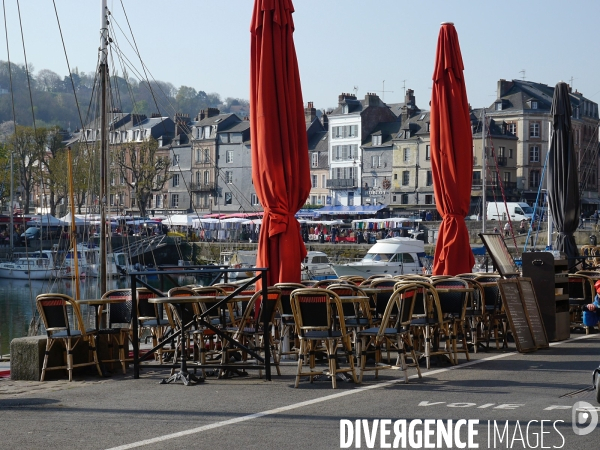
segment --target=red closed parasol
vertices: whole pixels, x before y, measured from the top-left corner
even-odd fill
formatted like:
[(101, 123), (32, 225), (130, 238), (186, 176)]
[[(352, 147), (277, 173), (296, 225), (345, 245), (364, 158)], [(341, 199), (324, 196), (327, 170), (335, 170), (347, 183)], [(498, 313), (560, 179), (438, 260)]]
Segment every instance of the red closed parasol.
[(443, 219), (439, 232), (434, 259), (433, 275), (455, 275), (461, 273), (471, 272), (474, 264), (474, 257), (470, 247), (468, 231), (465, 222), (465, 218), (469, 211), (472, 180), (473, 157), (472, 150), (472, 138), (469, 108), (463, 74), (464, 68), (457, 34), (453, 23), (443, 23), (438, 37), (431, 103), (431, 157), (434, 191), (437, 209)]
[(294, 9), (291, 0), (255, 0), (251, 29), (251, 59), (250, 116), (252, 147), (252, 178), (260, 202), (264, 209), (263, 223), (260, 232), (256, 267), (269, 267), (268, 284), (272, 285), (279, 282), (299, 282), (301, 277), (300, 265), (307, 252), (301, 237), (300, 226), (295, 215), (308, 198), (311, 186), (304, 109), (297, 61), (293, 39), (294, 26), (292, 16)]

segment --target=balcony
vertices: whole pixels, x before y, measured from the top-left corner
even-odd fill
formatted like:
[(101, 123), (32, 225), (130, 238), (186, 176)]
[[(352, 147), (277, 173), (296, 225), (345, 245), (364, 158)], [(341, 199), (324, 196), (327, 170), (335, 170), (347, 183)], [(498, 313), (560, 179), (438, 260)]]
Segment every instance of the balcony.
[(496, 159), (498, 166), (506, 166), (507, 162), (507, 157), (505, 156), (497, 156)]
[(190, 190), (194, 192), (212, 192), (216, 190), (216, 183), (212, 182), (207, 184), (201, 183), (191, 183), (190, 186)]
[(357, 184), (355, 179), (349, 179), (342, 178), (340, 179), (330, 179), (326, 180), (326, 187), (330, 189), (343, 189), (356, 188)]

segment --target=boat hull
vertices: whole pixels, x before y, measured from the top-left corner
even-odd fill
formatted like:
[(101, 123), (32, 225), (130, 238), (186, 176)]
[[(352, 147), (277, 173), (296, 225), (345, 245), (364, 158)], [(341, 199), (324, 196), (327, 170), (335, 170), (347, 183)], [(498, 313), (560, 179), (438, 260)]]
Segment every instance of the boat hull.
[(52, 269), (33, 269), (0, 267), (0, 278), (7, 278), (25, 280), (46, 280), (51, 279), (55, 277), (55, 271)]
[(407, 274), (412, 274), (421, 273), (416, 264), (405, 265), (401, 264), (372, 264), (350, 263), (348, 264), (332, 265), (332, 269), (338, 277), (345, 276), (361, 276), (366, 278), (372, 275), (389, 275), (393, 276)]

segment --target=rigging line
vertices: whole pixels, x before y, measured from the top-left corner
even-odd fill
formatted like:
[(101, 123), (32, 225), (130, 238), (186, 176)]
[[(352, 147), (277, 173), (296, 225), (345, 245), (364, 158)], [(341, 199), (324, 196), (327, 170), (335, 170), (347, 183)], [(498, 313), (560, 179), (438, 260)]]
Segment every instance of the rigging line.
[(20, 32), (22, 41), (23, 51), (25, 63), (25, 69), (27, 77), (28, 84), (28, 88), (30, 100), (31, 110), (33, 121), (33, 125), (34, 133), (36, 133), (36, 125), (32, 94), (31, 86), (30, 73), (27, 58), (25, 45), (21, 17), (20, 8), (20, 4), (19, 0), (17, 0), (17, 7), (19, 20)]
[[(80, 120), (82, 131), (85, 127), (85, 126), (81, 112), (80, 105), (77, 95), (76, 89), (74, 83), (72, 71), (70, 65), (65, 43), (61, 25), (57, 9), (55, 0), (53, 0), (53, 4), (58, 27), (64, 54), (67, 66), (69, 73), (69, 79), (70, 79), (73, 92), (78, 113), (78, 116)], [(87, 141), (84, 141), (87, 148)]]

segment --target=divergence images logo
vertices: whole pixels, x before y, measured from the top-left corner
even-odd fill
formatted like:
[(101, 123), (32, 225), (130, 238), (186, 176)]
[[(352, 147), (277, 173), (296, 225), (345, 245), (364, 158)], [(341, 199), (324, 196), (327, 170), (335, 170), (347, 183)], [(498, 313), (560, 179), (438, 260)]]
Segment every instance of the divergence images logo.
[(575, 434), (581, 436), (589, 434), (595, 429), (598, 423), (598, 414), (596, 408), (590, 404), (584, 401), (577, 401), (572, 408), (572, 427)]

